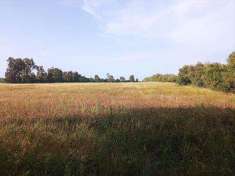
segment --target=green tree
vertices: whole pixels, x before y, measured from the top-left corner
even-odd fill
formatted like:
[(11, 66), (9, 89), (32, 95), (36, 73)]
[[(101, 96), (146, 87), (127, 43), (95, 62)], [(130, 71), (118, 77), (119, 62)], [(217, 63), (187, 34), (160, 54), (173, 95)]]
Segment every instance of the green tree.
[(67, 71), (69, 72), (63, 72), (63, 82), (74, 82), (73, 72), (71, 71)]
[(114, 76), (108, 73), (107, 74), (107, 81), (110, 82), (115, 82)]
[(190, 74), (192, 70), (192, 66), (186, 65), (182, 67), (179, 71), (177, 82), (178, 84), (183, 85), (187, 85), (192, 83), (191, 79), (189, 78), (191, 78)]
[(101, 80), (99, 76), (97, 75), (95, 75), (94, 80), (95, 78), (95, 82), (100, 82)]
[(134, 75), (130, 75), (129, 80), (131, 82), (135, 82), (135, 79)]
[(126, 81), (125, 77), (121, 76), (120, 78), (120, 82), (125, 82)]
[(37, 67), (34, 62), (33, 59), (25, 58), (24, 59), (18, 58), (9, 57), (7, 61), (8, 63), (8, 67), (6, 71), (5, 76), (7, 82), (16, 83), (27, 83), (34, 82), (36, 81), (36, 77), (34, 73)]
[(47, 73), (44, 69), (43, 66), (38, 66), (37, 69), (37, 73), (36, 78), (38, 82), (47, 82)]
[(176, 82), (177, 78), (177, 76), (173, 74), (156, 74), (150, 77), (146, 77), (144, 80), (144, 81), (149, 82)]
[(61, 70), (57, 68), (49, 68), (48, 71), (48, 81), (51, 82), (62, 82), (63, 80), (63, 74), (62, 70)]
[[(234, 69), (235, 69), (235, 52), (234, 52), (230, 54), (228, 59), (228, 63), (229, 67), (233, 68)], [(234, 70), (234, 71), (235, 71), (235, 70)]]

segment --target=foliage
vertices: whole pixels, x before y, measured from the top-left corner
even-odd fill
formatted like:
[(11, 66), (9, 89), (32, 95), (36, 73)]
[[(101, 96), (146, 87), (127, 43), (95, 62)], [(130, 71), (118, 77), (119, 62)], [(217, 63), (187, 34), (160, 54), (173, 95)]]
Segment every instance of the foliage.
[(173, 74), (156, 74), (150, 77), (145, 78), (144, 81), (147, 82), (176, 82), (177, 78), (177, 76)]
[(6, 82), (11, 83), (47, 83), (68, 82), (134, 82), (138, 82), (138, 80), (133, 81), (134, 76), (133, 74), (130, 78), (133, 80), (127, 80), (123, 77), (119, 79), (114, 79), (114, 75), (107, 74), (107, 79), (100, 78), (97, 74), (94, 78), (88, 78), (76, 72), (71, 71), (65, 72), (58, 68), (49, 68), (47, 72), (44, 70), (43, 66), (37, 66), (32, 59), (25, 58), (25, 59), (9, 57), (7, 61), (8, 61), (8, 67), (5, 74), (5, 78)]
[(62, 82), (63, 80), (63, 74), (62, 70), (61, 70), (57, 68), (52, 68), (48, 69), (48, 81), (51, 82)]
[(107, 74), (107, 81), (110, 82), (115, 82), (114, 76), (108, 73)]
[(24, 58), (25, 59), (17, 58), (15, 59), (11, 57), (9, 57), (8, 60), (8, 66), (7, 70), (5, 74), (5, 77), (7, 82), (18, 83), (27, 83), (34, 82), (36, 77), (33, 71), (36, 69), (36, 66), (33, 60), (34, 59)]
[(135, 82), (136, 81), (134, 75), (130, 75), (129, 80), (131, 82)]
[(235, 58), (234, 57), (234, 53), (232, 53), (229, 58), (228, 60), (228, 64), (226, 65), (217, 63), (209, 64), (203, 64), (199, 63), (196, 65), (187, 65), (181, 68), (179, 71), (177, 82), (181, 85), (187, 85), (191, 84), (196, 86), (209, 88), (226, 91), (234, 91), (235, 89), (235, 71), (234, 62)]
[(228, 59), (228, 63), (229, 67), (233, 68), (234, 70), (235, 68), (235, 52), (234, 52), (232, 53), (231, 53)]

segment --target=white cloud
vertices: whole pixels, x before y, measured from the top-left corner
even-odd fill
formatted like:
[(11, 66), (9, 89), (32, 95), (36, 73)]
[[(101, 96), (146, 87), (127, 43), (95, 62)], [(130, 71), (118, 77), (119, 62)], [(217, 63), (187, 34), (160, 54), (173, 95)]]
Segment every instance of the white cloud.
[[(123, 38), (124, 42), (130, 40), (138, 38), (143, 41), (149, 40), (154, 41), (155, 44), (166, 43), (168, 49), (164, 50), (157, 48), (155, 52), (149, 51), (144, 45), (140, 54), (130, 50), (130, 53), (124, 56), (120, 57), (123, 60), (140, 60), (154, 58), (164, 58), (172, 60), (174, 56), (176, 60), (180, 59), (186, 63), (188, 58), (189, 59), (188, 63), (195, 62), (194, 60), (209, 61), (210, 57), (216, 56), (218, 58), (210, 58), (218, 61), (222, 61), (226, 58), (220, 58), (220, 56), (224, 56), (235, 49), (235, 0), (168, 0), (166, 1), (158, 0), (83, 0), (83, 4), (82, 9), (86, 12), (95, 17), (102, 28), (104, 35), (113, 36), (117, 39)], [(171, 56), (167, 56), (167, 51), (171, 52)], [(140, 42), (135, 45), (142, 45)]]
[(115, 10), (115, 7), (117, 7), (119, 3), (117, 0), (82, 0), (83, 2), (82, 9), (86, 12), (93, 16), (97, 19), (106, 23), (107, 18), (109, 18), (117, 12), (113, 11)]
[[(235, 0), (172, 0), (164, 2), (157, 0), (153, 1), (151, 0), (147, 1), (143, 0), (128, 0), (124, 1), (112, 0), (83, 0), (83, 10), (97, 18), (102, 25), (105, 33), (120, 36), (133, 36), (149, 38), (162, 38), (172, 40), (176, 42), (191, 42), (206, 41), (206, 40), (215, 42), (215, 38), (217, 37), (228, 40), (235, 36), (235, 24), (234, 20), (235, 14)], [(229, 43), (233, 44), (235, 43), (231, 42)]]

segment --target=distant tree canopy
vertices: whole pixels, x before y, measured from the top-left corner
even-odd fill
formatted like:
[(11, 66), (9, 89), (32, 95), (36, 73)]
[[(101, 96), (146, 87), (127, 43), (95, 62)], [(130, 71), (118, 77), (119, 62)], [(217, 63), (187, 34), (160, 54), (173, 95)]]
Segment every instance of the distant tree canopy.
[(191, 84), (196, 86), (209, 88), (226, 91), (234, 91), (235, 89), (235, 52), (234, 52), (229, 56), (228, 60), (228, 64), (222, 64), (218, 63), (206, 64), (199, 63), (195, 65), (187, 65), (181, 68), (179, 71), (177, 82), (181, 85), (187, 85)]
[(179, 69), (179, 71), (178, 75), (170, 74), (156, 74), (150, 77), (145, 78), (144, 81), (170, 82), (176, 82), (180, 85), (194, 85), (200, 87), (210, 88), (218, 90), (229, 91), (235, 91), (235, 52), (234, 52), (229, 55), (228, 62), (227, 64), (213, 63), (209, 63), (205, 64), (199, 63), (195, 65), (186, 65)]
[(145, 78), (144, 81), (149, 82), (176, 82), (177, 78), (177, 76), (173, 74), (156, 74), (150, 77)]
[[(209, 88), (226, 91), (235, 91), (235, 51), (229, 55), (227, 64), (213, 63), (209, 63), (205, 64), (199, 63), (195, 65), (186, 65), (180, 68), (178, 75), (170, 74), (157, 74), (150, 77), (145, 78), (144, 81), (174, 82), (176, 82), (180, 85), (189, 85), (191, 84), (196, 86)], [(4, 80), (0, 80), (1, 82), (16, 83), (45, 83), (68, 82), (138, 82), (134, 75), (130, 75), (129, 79), (127, 80), (122, 75), (119, 79), (115, 79), (114, 76), (108, 73), (105, 79), (99, 77), (99, 75), (95, 75), (94, 78), (88, 78), (82, 75), (77, 72), (69, 71), (65, 72), (60, 69), (56, 68), (49, 68), (46, 72), (42, 66), (37, 66), (33, 60), (28, 58), (17, 58), (9, 57), (7, 61), (8, 63), (8, 67), (6, 71)]]
[[(58, 68), (49, 68), (46, 72), (43, 66), (37, 66), (33, 60), (33, 59), (26, 58), (22, 59), (23, 58), (17, 58), (9, 57), (7, 61), (8, 63), (8, 67), (5, 73), (5, 79), (0, 79), (1, 82), (5, 81), (9, 83), (48, 83), (69, 82), (133, 82), (137, 81), (132, 79), (127, 81), (124, 77), (120, 77), (120, 79), (115, 79), (113, 75), (109, 74), (107, 74), (107, 78), (106, 79), (100, 78), (98, 74), (97, 76), (96, 74), (94, 78), (88, 78), (78, 73), (79, 72), (67, 71), (65, 72)], [(135, 77), (132, 74), (130, 78)]]
[(235, 69), (235, 52), (234, 52), (232, 53), (231, 53), (228, 59), (228, 66), (231, 68)]
[(136, 81), (134, 75), (130, 75), (129, 80), (131, 82), (135, 82)]
[(114, 76), (108, 73), (107, 74), (107, 81), (110, 82), (115, 82)]
[(18, 83), (28, 83), (33, 82), (37, 79), (36, 78), (34, 71), (38, 68), (37, 67), (34, 62), (33, 59), (25, 58), (24, 59), (18, 58), (15, 59), (11, 57), (9, 57), (7, 61), (8, 61), (8, 67), (5, 74), (5, 78), (7, 82)]

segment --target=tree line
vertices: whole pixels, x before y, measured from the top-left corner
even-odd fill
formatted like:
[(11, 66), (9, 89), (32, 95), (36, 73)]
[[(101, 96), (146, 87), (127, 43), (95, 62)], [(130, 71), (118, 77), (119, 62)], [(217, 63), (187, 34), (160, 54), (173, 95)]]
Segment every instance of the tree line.
[(176, 82), (177, 80), (177, 75), (171, 74), (156, 74), (150, 77), (146, 77), (144, 80), (144, 81), (149, 82)]
[(191, 85), (219, 90), (226, 91), (235, 91), (235, 52), (234, 52), (229, 55), (229, 56), (227, 60), (227, 64), (215, 63), (207, 63), (205, 64), (199, 63), (195, 65), (186, 65), (179, 69), (179, 71), (178, 75), (166, 74), (157, 74), (150, 77), (145, 78), (144, 81), (149, 81), (170, 82), (175, 82), (179, 84), (180, 85)]
[[(207, 63), (205, 64), (199, 63), (195, 65), (186, 65), (179, 69), (178, 75), (170, 74), (156, 74), (150, 77), (145, 78), (144, 81), (174, 82), (178, 83), (180, 85), (193, 85), (195, 86), (209, 88), (226, 91), (235, 91), (235, 51), (229, 55), (227, 64), (215, 63)], [(36, 65), (33, 59), (25, 58), (17, 58), (9, 57), (7, 61), (8, 65), (5, 75), (5, 79), (0, 79), (0, 83), (4, 81), (10, 83), (48, 83), (71, 82), (138, 82), (134, 75), (131, 75), (128, 80), (123, 76), (115, 80), (114, 75), (108, 74), (106, 78), (102, 78), (98, 75), (95, 75), (94, 78), (89, 78), (82, 75), (77, 72), (69, 71), (63, 71), (58, 68), (49, 68), (46, 72), (43, 66)]]
[(23, 58), (16, 58), (10, 57), (7, 59), (8, 65), (7, 69), (5, 73), (5, 77), (4, 81), (8, 83), (50, 83), (71, 82), (138, 82), (138, 78), (136, 80), (134, 75), (130, 75), (129, 79), (127, 79), (123, 76), (117, 79), (115, 79), (113, 75), (109, 74), (107, 74), (107, 78), (102, 78), (98, 75), (95, 75), (94, 78), (88, 78), (80, 74), (76, 71), (75, 72), (71, 71), (62, 71), (61, 69), (52, 67), (45, 71), (44, 67), (36, 65), (33, 59), (26, 58), (22, 59)]
[(177, 83), (181, 85), (187, 85), (191, 84), (200, 87), (210, 88), (219, 90), (228, 91), (234, 91), (235, 89), (235, 52), (234, 52), (229, 55), (229, 56), (227, 64), (213, 63), (209, 64), (211, 63), (205, 64), (199, 63), (195, 65), (186, 65), (179, 70), (178, 79), (177, 78)]

